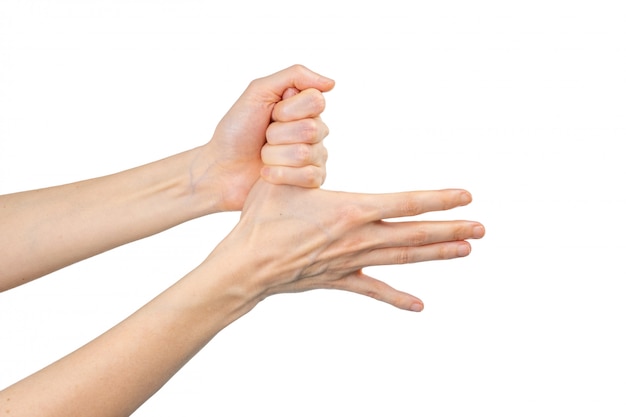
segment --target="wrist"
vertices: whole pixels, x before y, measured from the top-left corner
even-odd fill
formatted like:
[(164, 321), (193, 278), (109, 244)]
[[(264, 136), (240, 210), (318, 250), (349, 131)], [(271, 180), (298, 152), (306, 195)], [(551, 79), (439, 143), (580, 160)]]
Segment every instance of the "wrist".
[(223, 206), (223, 197), (217, 179), (218, 164), (213, 152), (209, 148), (208, 144), (206, 144), (182, 153), (176, 156), (181, 158), (180, 180), (178, 184), (178, 195), (180, 199), (182, 210), (186, 212), (189, 219), (200, 217), (206, 215), (220, 212), (226, 210)]
[(261, 248), (252, 246), (246, 234), (237, 233), (242, 224), (238, 224), (232, 232), (217, 246), (197, 269), (198, 273), (215, 294), (223, 294), (232, 301), (234, 306), (247, 312), (268, 296), (271, 295), (271, 285), (280, 268), (276, 267), (276, 259), (270, 259), (267, 253)]
[(170, 181), (171, 177), (176, 180), (170, 182), (174, 184), (172, 195), (185, 221), (211, 214), (240, 209), (231, 207), (228, 194), (228, 181), (221, 180), (225, 175), (221, 171), (218, 157), (219, 153), (212, 148), (210, 142), (163, 160), (165, 166), (171, 166), (176, 171), (165, 174), (164, 181)]
[[(250, 155), (243, 155), (239, 152), (234, 152), (221, 144), (215, 138), (208, 143), (190, 151), (191, 158), (187, 167), (186, 178), (186, 191), (192, 206), (196, 211), (198, 216), (226, 211), (240, 211), (250, 190), (254, 183), (258, 179), (261, 167), (260, 162), (254, 163), (249, 161), (254, 158)], [(260, 155), (260, 149), (252, 153)]]
[(248, 256), (240, 256), (243, 252), (239, 251), (239, 260), (217, 248), (207, 259), (176, 285), (185, 288), (184, 304), (197, 322), (204, 322), (206, 326), (203, 330), (204, 334), (214, 335), (253, 309), (264, 297), (262, 292), (254, 285), (255, 271), (253, 265)]
[[(112, 176), (114, 180), (106, 187), (112, 195), (104, 199), (111, 204), (110, 213), (120, 210), (124, 212), (124, 218), (131, 222), (125, 230), (140, 229), (132, 235), (146, 236), (202, 216), (220, 211), (220, 199), (218, 193), (214, 192), (211, 181), (198, 179), (204, 175), (209, 176), (209, 170), (200, 173), (197, 160), (204, 158), (203, 147), (198, 147)], [(98, 198), (102, 199), (105, 194), (100, 194)]]

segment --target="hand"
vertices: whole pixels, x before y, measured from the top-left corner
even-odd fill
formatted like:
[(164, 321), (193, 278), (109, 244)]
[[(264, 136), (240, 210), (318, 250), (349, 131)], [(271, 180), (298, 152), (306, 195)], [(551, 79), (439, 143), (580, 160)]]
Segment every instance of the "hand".
[(327, 150), (323, 145), (323, 140), (328, 134), (328, 128), (319, 117), (325, 106), (324, 97), (320, 91), (312, 88), (299, 92), (295, 87), (286, 91), (281, 102), (277, 103), (272, 114), (272, 122), (269, 126), (266, 133), (267, 143), (263, 146), (261, 154), (262, 160), (265, 165), (261, 171), (262, 178), (271, 183), (293, 185), (310, 188), (320, 187), (326, 176), (325, 164), (328, 156)]
[[(302, 66), (296, 65), (269, 76), (252, 81), (242, 95), (219, 123), (211, 140), (207, 145), (208, 155), (216, 155), (212, 162), (201, 170), (201, 174), (194, 179), (193, 188), (198, 188), (203, 181), (212, 183), (211, 188), (219, 193), (223, 210), (240, 210), (250, 190), (259, 177), (263, 166), (261, 151), (266, 143), (266, 132), (269, 145), (262, 151), (266, 160), (264, 176), (268, 181), (313, 187), (320, 185), (324, 177), (325, 150), (320, 142), (329, 131), (318, 117), (325, 107), (322, 92), (330, 91), (334, 85), (334, 81), (313, 72)], [(201, 157), (197, 163), (207, 164)], [(275, 121), (269, 130), (271, 120)]]
[(296, 292), (321, 288), (340, 289), (369, 296), (402, 309), (420, 311), (424, 308), (421, 299), (397, 290), (363, 272), (363, 268), (376, 265), (402, 264), (462, 257), (470, 253), (470, 245), (466, 240), (484, 236), (484, 227), (479, 223), (471, 221), (421, 221), (385, 222), (384, 219), (419, 215), (426, 212), (445, 210), (468, 204), (471, 200), (470, 194), (463, 190), (421, 191), (375, 195), (346, 193), (289, 186), (275, 186), (261, 180), (252, 189), (244, 207), (240, 221), (234, 230), (216, 249), (216, 254), (227, 250), (226, 258), (241, 260), (241, 254), (251, 254), (245, 262), (253, 262), (252, 273), (240, 276), (243, 281), (230, 285), (242, 286), (256, 295), (259, 300), (276, 293)]

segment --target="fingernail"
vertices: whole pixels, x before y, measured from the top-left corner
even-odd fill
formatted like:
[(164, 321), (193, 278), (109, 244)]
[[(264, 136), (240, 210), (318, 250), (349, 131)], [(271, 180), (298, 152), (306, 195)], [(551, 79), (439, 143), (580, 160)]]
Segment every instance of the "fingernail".
[(469, 255), (470, 251), (470, 247), (469, 244), (462, 244), (457, 247), (457, 254), (459, 257), (463, 257)]
[(472, 200), (471, 194), (470, 194), (467, 192), (463, 192), (460, 198), (461, 204), (465, 205), (469, 204)]
[(423, 304), (417, 303), (415, 303), (410, 306), (410, 310), (416, 312), (420, 312), (422, 311), (424, 307)]
[(480, 238), (484, 236), (485, 232), (485, 230), (483, 226), (475, 226), (473, 229), (473, 237), (476, 238)]

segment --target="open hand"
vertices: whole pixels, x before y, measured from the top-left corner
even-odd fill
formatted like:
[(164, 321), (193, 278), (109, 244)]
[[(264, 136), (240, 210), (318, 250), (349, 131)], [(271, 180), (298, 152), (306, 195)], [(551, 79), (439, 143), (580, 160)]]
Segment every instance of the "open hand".
[(369, 296), (405, 310), (421, 311), (423, 304), (421, 300), (409, 294), (397, 290), (379, 280), (364, 274), (363, 268), (376, 265), (402, 264), (462, 257), (470, 253), (469, 239), (482, 238), (485, 229), (480, 223), (463, 220), (386, 222), (385, 219), (420, 215), (427, 212), (446, 210), (471, 203), (471, 195), (463, 190), (418, 191), (386, 194), (358, 194), (288, 186), (276, 186), (261, 180), (255, 184), (245, 204), (240, 221), (234, 230), (217, 249), (217, 253), (226, 250), (233, 259), (241, 260), (241, 254), (250, 254), (244, 262), (252, 262), (254, 274), (242, 277), (242, 285), (261, 299), (276, 293), (296, 292), (321, 288), (345, 290)]

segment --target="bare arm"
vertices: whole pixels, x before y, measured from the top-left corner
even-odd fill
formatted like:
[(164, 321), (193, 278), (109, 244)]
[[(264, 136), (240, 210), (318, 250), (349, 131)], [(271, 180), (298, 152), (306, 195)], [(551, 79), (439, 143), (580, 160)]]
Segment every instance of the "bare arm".
[(229, 274), (248, 274), (253, 272), (233, 269), (231, 265), (212, 265), (208, 264), (195, 270), (127, 319), (85, 346), (27, 378), (0, 392), (0, 409), (12, 416), (69, 417), (129, 416), (159, 389), (221, 329), (251, 308), (247, 296), (235, 293), (223, 285)]
[[(191, 219), (218, 211), (240, 210), (251, 187), (261, 174), (269, 181), (311, 187), (319, 186), (324, 179), (325, 151), (322, 142), (328, 131), (318, 116), (324, 110), (323, 92), (331, 89), (335, 83), (301, 66), (294, 66), (267, 77), (254, 80), (218, 125), (210, 142), (203, 146), (139, 167), (111, 175), (66, 185), (0, 196), (0, 292), (37, 278), (70, 264), (132, 241), (149, 236)], [(275, 125), (268, 135), (266, 144), (266, 131), (272, 120)], [(302, 146), (308, 151), (307, 158), (300, 158)], [(267, 165), (260, 159), (262, 152)]]
[(386, 218), (417, 215), (428, 211), (445, 210), (469, 203), (471, 196), (463, 190), (451, 190), (374, 195), (342, 193), (288, 186), (275, 186), (260, 180), (250, 193), (238, 225), (200, 266), (119, 325), (80, 349), (48, 367), (0, 392), (0, 405), (13, 416), (67, 417), (88, 415), (92, 417), (127, 416), (152, 395), (179, 369), (223, 328), (249, 311), (264, 298), (273, 294), (324, 288), (340, 289), (367, 295), (403, 309), (420, 311), (423, 306), (421, 300), (364, 274), (362, 270), (368, 266), (457, 258), (469, 254), (469, 239), (482, 237), (484, 229), (480, 223), (469, 221), (431, 222), (410, 221), (385, 223)]

